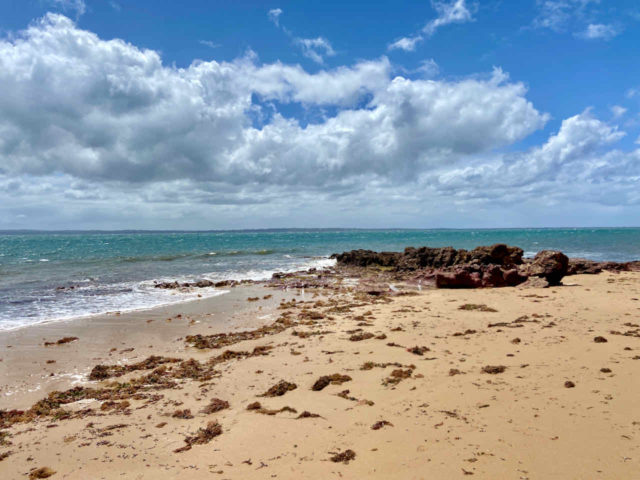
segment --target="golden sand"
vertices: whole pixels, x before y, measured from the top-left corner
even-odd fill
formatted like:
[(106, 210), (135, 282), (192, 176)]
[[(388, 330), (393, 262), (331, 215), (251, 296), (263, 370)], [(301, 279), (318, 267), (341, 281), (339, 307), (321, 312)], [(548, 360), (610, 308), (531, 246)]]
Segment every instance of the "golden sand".
[[(354, 300), (347, 295), (314, 296), (308, 292), (288, 307), (269, 311), (266, 288), (248, 312), (253, 319), (268, 311), (280, 316), (284, 330), (216, 349), (201, 350), (185, 345), (185, 335), (215, 333), (201, 311), (188, 315), (201, 323), (185, 320), (126, 323), (155, 334), (152, 349), (142, 349), (145, 336), (128, 335), (124, 347), (137, 349), (123, 363), (141, 361), (148, 353), (198, 361), (192, 364), (216, 366), (209, 380), (182, 378), (175, 363), (157, 375), (163, 383), (170, 377), (175, 386), (135, 382), (152, 370), (137, 371), (100, 382), (78, 383), (99, 390), (113, 380), (138, 387), (137, 394), (100, 400), (91, 398), (62, 405), (63, 410), (11, 424), (0, 450), (0, 479), (27, 478), (37, 467), (53, 470), (52, 479), (158, 479), (163, 478), (216, 479), (279, 478), (284, 479), (361, 478), (438, 479), (461, 478), (506, 479), (640, 479), (640, 273), (603, 274), (566, 277), (564, 286), (542, 289), (424, 290), (415, 295)], [(12, 347), (29, 353), (30, 360), (46, 370), (48, 357), (71, 355), (79, 366), (87, 333), (70, 324), (55, 333), (80, 337), (76, 342), (48, 347), (22, 344)], [(97, 363), (114, 364), (120, 359), (105, 343), (85, 356), (82, 373)], [(34, 394), (16, 388), (15, 396), (3, 397), (1, 407), (30, 408)], [(4, 374), (13, 368), (11, 359), (2, 351)], [(20, 375), (14, 374), (2, 387), (9, 391)], [(274, 321), (266, 317), (251, 328)], [(162, 327), (171, 328), (171, 334), (161, 335)], [(236, 354), (220, 357), (228, 349)]]

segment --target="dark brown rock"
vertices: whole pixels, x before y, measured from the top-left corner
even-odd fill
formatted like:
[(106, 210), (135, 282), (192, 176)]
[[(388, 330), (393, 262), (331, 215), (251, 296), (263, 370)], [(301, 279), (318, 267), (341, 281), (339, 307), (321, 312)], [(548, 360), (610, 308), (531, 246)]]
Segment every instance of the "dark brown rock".
[(559, 285), (562, 278), (567, 274), (569, 261), (568, 257), (559, 251), (544, 250), (537, 253), (533, 260), (521, 268), (520, 273), (525, 275), (543, 278), (551, 285)]

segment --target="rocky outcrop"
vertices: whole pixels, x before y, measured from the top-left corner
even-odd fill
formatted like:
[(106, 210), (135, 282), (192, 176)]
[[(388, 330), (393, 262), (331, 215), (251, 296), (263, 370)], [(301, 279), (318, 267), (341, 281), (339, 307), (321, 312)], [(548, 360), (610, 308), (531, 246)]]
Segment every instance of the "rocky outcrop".
[(640, 271), (640, 261), (622, 262), (598, 262), (590, 260), (578, 258), (571, 258), (569, 261), (569, 266), (567, 275), (586, 274), (597, 274), (603, 271), (603, 270), (616, 272), (629, 271)]
[(466, 265), (457, 266), (450, 269), (437, 271), (435, 274), (435, 286), (438, 288), (490, 288), (512, 286), (516, 286), (526, 281), (527, 277), (520, 274), (516, 268), (505, 269), (497, 265), (486, 265), (468, 264)]
[(482, 246), (469, 251), (462, 249), (457, 250), (451, 247), (434, 248), (426, 247), (415, 248), (408, 247), (402, 252), (376, 252), (369, 250), (355, 250), (333, 255), (339, 265), (365, 267), (370, 266), (391, 267), (399, 271), (409, 271), (430, 268), (439, 269), (468, 264), (483, 265), (498, 265), (506, 267), (522, 264), (523, 250), (518, 247), (514, 247), (503, 244), (497, 244), (490, 246)]
[(368, 250), (356, 250), (333, 256), (337, 261), (338, 266), (351, 267), (368, 267), (372, 266), (385, 267), (401, 275), (414, 275), (416, 279), (430, 281), (438, 288), (485, 288), (515, 286), (521, 285), (531, 278), (540, 279), (530, 283), (540, 286), (557, 285), (568, 272), (569, 260), (561, 251), (541, 251), (531, 260), (524, 260), (522, 248), (501, 244), (481, 246), (468, 251), (463, 249), (457, 250), (451, 247), (436, 248), (424, 247), (417, 248), (409, 247), (402, 252), (375, 252)]
[[(233, 286), (239, 282), (227, 280), (223, 281), (215, 282), (208, 280), (200, 280), (196, 282), (188, 282), (180, 283), (176, 281), (172, 282), (161, 282), (154, 284), (154, 288), (163, 289), (197, 288), (208, 288), (212, 287), (216, 288)], [(243, 281), (240, 283), (245, 283), (248, 281)]]

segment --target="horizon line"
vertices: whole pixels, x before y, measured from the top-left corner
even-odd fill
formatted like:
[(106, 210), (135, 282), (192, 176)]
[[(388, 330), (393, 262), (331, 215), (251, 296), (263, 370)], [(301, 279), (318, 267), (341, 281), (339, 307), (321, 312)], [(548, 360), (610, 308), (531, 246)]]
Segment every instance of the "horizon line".
[(564, 226), (560, 227), (430, 227), (354, 227), (298, 227), (264, 228), (222, 229), (208, 229), (204, 230), (186, 229), (64, 229), (0, 229), (0, 234), (22, 234), (71, 233), (109, 233), (113, 234), (138, 233), (219, 233), (252, 232), (331, 231), (457, 231), (480, 230), (486, 231), (493, 230), (586, 230), (593, 229), (597, 230), (612, 229), (638, 229), (640, 226)]

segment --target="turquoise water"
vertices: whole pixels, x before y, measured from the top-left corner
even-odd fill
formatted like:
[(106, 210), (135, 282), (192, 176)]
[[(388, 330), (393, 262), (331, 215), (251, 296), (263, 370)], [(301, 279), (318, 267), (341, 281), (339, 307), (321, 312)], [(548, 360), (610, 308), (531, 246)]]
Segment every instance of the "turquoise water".
[(161, 291), (152, 287), (156, 280), (236, 279), (267, 279), (276, 271), (289, 271), (331, 264), (327, 257), (333, 253), (358, 248), (399, 251), (408, 246), (450, 246), (470, 249), (476, 246), (501, 242), (519, 246), (530, 256), (543, 249), (560, 249), (570, 256), (602, 260), (623, 261), (640, 259), (640, 228), (604, 229), (512, 229), (490, 230), (292, 230), (221, 232), (162, 232), (102, 233), (90, 232), (40, 233), (0, 232), (0, 329), (8, 329), (41, 322), (118, 310), (123, 311), (188, 300), (200, 294), (214, 295), (225, 293), (214, 289), (195, 292)]

